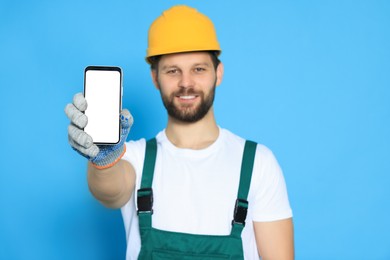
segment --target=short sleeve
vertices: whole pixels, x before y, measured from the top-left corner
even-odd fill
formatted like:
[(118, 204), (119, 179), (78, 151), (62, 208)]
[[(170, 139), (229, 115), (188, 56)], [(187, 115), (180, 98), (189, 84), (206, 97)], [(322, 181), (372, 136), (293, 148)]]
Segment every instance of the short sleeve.
[(285, 181), (282, 170), (277, 161), (272, 151), (263, 145), (259, 144), (257, 147), (256, 155), (250, 190), (248, 198), (253, 221), (261, 222), (274, 221), (292, 217), (292, 211), (290, 205)]

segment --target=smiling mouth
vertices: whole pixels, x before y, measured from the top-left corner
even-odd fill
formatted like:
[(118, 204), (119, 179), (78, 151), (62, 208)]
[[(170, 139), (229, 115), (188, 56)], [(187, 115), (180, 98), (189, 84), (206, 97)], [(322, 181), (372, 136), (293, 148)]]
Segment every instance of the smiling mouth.
[(183, 96), (176, 96), (181, 99), (188, 100), (194, 99), (198, 96), (194, 95), (187, 95)]

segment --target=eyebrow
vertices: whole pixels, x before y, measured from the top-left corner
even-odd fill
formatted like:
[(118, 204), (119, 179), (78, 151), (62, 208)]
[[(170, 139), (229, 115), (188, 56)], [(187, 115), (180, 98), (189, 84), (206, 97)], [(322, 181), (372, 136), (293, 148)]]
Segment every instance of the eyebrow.
[[(167, 64), (169, 65), (165, 65), (160, 69), (163, 70), (174, 68), (181, 68), (178, 65), (174, 64), (171, 65)], [(199, 62), (201, 63), (196, 63), (192, 65), (192, 67), (201, 66), (211, 67), (210, 66), (210, 64), (206, 62)]]
[(160, 69), (163, 70), (174, 68), (179, 68), (178, 65), (165, 65)]
[(210, 64), (206, 62), (201, 62), (203, 63), (196, 63), (192, 66), (203, 66), (210, 67)]

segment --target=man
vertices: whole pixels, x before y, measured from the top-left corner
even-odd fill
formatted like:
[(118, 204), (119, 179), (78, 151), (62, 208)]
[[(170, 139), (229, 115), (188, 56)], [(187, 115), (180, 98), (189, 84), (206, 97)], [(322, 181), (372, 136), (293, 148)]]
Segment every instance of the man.
[(125, 108), (121, 114), (122, 135), (120, 144), (112, 146), (93, 146), (91, 137), (81, 130), (87, 123), (87, 117), (82, 113), (88, 106), (82, 94), (76, 94), (72, 104), (68, 104), (65, 110), (71, 121), (69, 128), (69, 141), (73, 148), (90, 160), (88, 167), (88, 181), (91, 193), (108, 208), (121, 208), (127, 235), (127, 259), (260, 259), (294, 259), (292, 214), (282, 173), (271, 151), (262, 145), (249, 142), (218, 126), (214, 116), (213, 103), (216, 87), (220, 85), (223, 75), (223, 65), (218, 58), (220, 50), (213, 24), (208, 18), (194, 9), (186, 6), (175, 6), (161, 14), (150, 27), (148, 39), (147, 62), (151, 64), (151, 74), (154, 85), (159, 90), (168, 115), (167, 127), (148, 143), (144, 140), (125, 142), (133, 119)]

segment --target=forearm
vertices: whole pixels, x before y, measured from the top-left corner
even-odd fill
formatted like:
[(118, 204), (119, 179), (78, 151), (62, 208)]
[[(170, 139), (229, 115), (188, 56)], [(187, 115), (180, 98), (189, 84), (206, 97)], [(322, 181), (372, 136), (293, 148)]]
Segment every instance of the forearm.
[(113, 166), (109, 168), (103, 169), (98, 169), (94, 167), (91, 163), (88, 163), (88, 182), (89, 188), (94, 197), (107, 207), (112, 208), (119, 208), (125, 204), (130, 198), (134, 188), (135, 178), (134, 170), (128, 161), (120, 160)]

